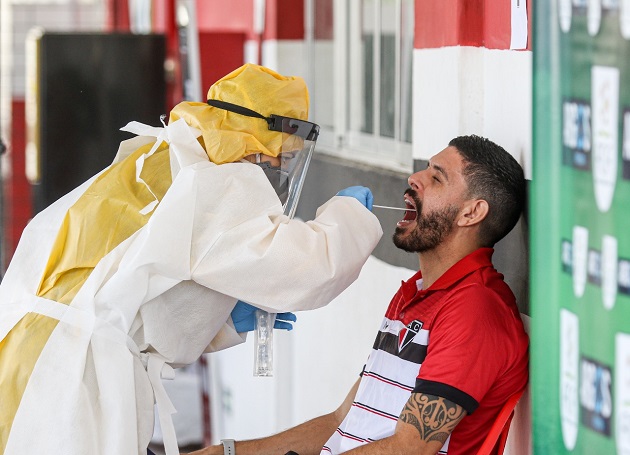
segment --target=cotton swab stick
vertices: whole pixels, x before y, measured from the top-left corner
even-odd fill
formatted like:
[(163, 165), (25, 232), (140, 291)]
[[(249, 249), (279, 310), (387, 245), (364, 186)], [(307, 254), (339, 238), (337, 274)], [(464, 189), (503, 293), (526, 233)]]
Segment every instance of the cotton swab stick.
[(394, 210), (406, 211), (410, 211), (414, 212), (417, 210), (413, 209), (404, 208), (385, 206), (373, 204), (373, 207), (376, 208), (380, 208)]

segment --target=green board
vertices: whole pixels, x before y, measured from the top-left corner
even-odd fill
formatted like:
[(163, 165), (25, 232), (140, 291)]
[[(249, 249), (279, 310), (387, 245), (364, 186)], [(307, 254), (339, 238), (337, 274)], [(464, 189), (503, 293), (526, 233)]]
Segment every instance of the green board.
[(534, 454), (630, 454), (630, 0), (537, 0), (534, 4), (534, 105), (533, 176), (531, 190), (530, 226), (531, 232), (531, 374)]

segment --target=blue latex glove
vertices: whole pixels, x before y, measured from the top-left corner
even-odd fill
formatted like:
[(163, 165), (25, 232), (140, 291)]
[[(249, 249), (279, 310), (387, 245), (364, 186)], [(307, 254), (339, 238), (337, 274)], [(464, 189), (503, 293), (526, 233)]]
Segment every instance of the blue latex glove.
[(337, 196), (346, 196), (353, 197), (366, 207), (368, 210), (372, 211), (373, 199), (373, 195), (370, 189), (366, 187), (360, 186), (353, 186), (342, 190), (337, 193)]
[[(252, 331), (256, 329), (255, 314), (257, 308), (245, 302), (239, 300), (231, 313), (232, 320), (234, 324), (235, 328), (238, 333), (242, 333)], [(275, 329), (287, 330), (290, 331), (293, 327), (292, 323), (297, 320), (295, 314), (288, 312), (284, 313), (277, 313), (274, 325)]]

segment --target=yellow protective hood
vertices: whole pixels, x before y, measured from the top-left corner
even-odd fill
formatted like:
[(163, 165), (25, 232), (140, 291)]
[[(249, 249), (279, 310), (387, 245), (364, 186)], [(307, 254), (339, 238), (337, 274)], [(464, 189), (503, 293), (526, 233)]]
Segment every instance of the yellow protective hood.
[[(260, 153), (274, 157), (280, 154), (287, 135), (279, 132), (269, 131), (266, 120), (246, 116), (218, 108), (212, 107), (204, 103), (182, 102), (173, 108), (170, 114), (169, 123), (182, 118), (190, 125), (202, 131), (203, 145), (210, 160), (216, 164), (235, 162), (250, 154)], [(309, 96), (305, 81), (300, 77), (283, 76), (270, 69), (255, 64), (245, 64), (213, 84), (208, 93), (208, 98), (232, 103), (255, 111), (266, 117), (272, 114), (304, 120), (308, 120)]]

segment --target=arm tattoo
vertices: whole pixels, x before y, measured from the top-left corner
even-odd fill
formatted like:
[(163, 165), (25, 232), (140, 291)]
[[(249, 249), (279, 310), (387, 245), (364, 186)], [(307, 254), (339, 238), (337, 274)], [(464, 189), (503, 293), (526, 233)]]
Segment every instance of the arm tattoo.
[(466, 413), (462, 407), (452, 402), (441, 397), (413, 392), (400, 416), (400, 420), (415, 427), (423, 440), (428, 441), (437, 441), (444, 443), (457, 424), (464, 417)]

